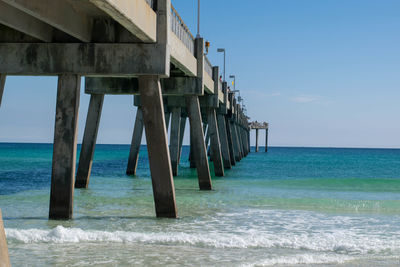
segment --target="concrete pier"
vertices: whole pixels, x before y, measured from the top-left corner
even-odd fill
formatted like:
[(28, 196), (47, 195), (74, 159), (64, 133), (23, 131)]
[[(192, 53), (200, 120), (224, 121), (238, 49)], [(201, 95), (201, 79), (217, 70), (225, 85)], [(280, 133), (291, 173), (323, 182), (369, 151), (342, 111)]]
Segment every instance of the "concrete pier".
[(58, 79), (57, 99), (54, 138), (53, 155), (51, 183), (49, 219), (71, 219), (73, 212), (73, 199), (75, 175), (76, 156), (77, 144), (77, 137), (79, 102), (81, 81), (81, 77), (77, 75), (67, 75), (60, 75)]
[(158, 217), (176, 218), (177, 214), (174, 185), (170, 158), (167, 140), (167, 135), (160, 81), (157, 76), (139, 76), (139, 88), (141, 96), (141, 101), (143, 113), (143, 119), (145, 130), (148, 150), (152, 181), (156, 215)]
[[(73, 188), (88, 188), (103, 102), (105, 95), (121, 95), (134, 96), (134, 105), (138, 107), (126, 173), (131, 176), (136, 174), (142, 136), (145, 129), (155, 205), (157, 217), (177, 218), (177, 213), (173, 177), (178, 174), (187, 117), (190, 122), (190, 166), (197, 169), (200, 190), (211, 190), (212, 186), (207, 150), (209, 142), (210, 159), (213, 163), (216, 176), (228, 175), (231, 167), (248, 154), (249, 139), (248, 120), (233, 93), (228, 92), (227, 84), (220, 79), (219, 68), (211, 64), (205, 52), (204, 40), (193, 36), (181, 17), (168, 0), (150, 1), (146, 0), (124, 1), (97, 0), (80, 2), (67, 0), (47, 1), (8, 0), (0, 5), (0, 35), (2, 39), (0, 46), (0, 106), (7, 75), (59, 76), (55, 127), (49, 215), (50, 219), (71, 219), (73, 211)], [(76, 179), (75, 174), (80, 81), (85, 76), (85, 93), (91, 95)], [(170, 145), (167, 139), (170, 126)]]
[(3, 222), (1, 208), (0, 210), (0, 266), (3, 267), (11, 267), (11, 265), (9, 257), (8, 248), (6, 238)]
[(136, 175), (137, 166), (139, 157), (139, 154), (143, 132), (143, 117), (142, 108), (138, 107), (136, 115), (135, 123), (132, 138), (130, 150), (127, 167), (126, 174), (129, 175)]
[(6, 75), (4, 74), (0, 74), (0, 106), (1, 108), (2, 98), (4, 91), (6, 79)]
[(179, 147), (180, 137), (181, 113), (181, 108), (179, 107), (174, 107), (172, 110), (171, 128), (170, 137), (170, 153), (173, 176), (177, 176), (178, 174), (179, 154), (180, 145)]
[(210, 174), (208, 161), (207, 154), (204, 141), (205, 140), (203, 132), (201, 114), (200, 109), (199, 100), (197, 96), (186, 96), (186, 101), (189, 118), (190, 125), (191, 145), (192, 156), (196, 164), (198, 176), (200, 190), (211, 190), (212, 188), (211, 178)]
[(214, 171), (216, 176), (224, 176), (224, 166), (222, 160), (221, 148), (220, 141), (220, 136), (218, 131), (216, 115), (215, 110), (210, 108), (208, 111), (208, 134), (210, 138), (210, 147), (211, 155), (214, 166)]
[(87, 188), (89, 183), (93, 159), (99, 126), (104, 99), (104, 94), (92, 94), (90, 100), (88, 114), (87, 112), (86, 125), (82, 145), (80, 154), (77, 174), (75, 184), (75, 188)]
[(265, 152), (268, 152), (268, 127), (266, 130), (265, 146)]

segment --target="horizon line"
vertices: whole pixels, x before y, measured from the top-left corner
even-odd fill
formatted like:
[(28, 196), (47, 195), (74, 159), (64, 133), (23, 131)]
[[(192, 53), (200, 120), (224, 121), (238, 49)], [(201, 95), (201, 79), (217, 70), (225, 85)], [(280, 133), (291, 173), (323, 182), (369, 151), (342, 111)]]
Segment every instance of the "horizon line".
[[(354, 147), (334, 146), (299, 146), (293, 145), (295, 146), (279, 145), (278, 145), (267, 146), (270, 148), (311, 148), (332, 149), (381, 149), (396, 150), (400, 150), (400, 147)], [(44, 142), (4, 142), (0, 141), (0, 144), (44, 144), (51, 145), (54, 143)], [(108, 145), (125, 146), (129, 146), (132, 144), (127, 144), (107, 143), (98, 143), (95, 145)], [(265, 148), (265, 144), (264, 146), (259, 146), (259, 148)], [(141, 144), (141, 146), (147, 146), (147, 144)], [(189, 144), (185, 145), (184, 143), (183, 146), (190, 146)], [(77, 145), (81, 145), (83, 143), (77, 143)], [(254, 146), (250, 146), (251, 148), (255, 147), (255, 144)]]

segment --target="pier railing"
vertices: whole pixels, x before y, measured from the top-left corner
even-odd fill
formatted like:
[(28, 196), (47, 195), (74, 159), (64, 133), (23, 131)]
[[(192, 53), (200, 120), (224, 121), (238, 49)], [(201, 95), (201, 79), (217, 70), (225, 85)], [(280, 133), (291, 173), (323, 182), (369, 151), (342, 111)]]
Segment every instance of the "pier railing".
[(208, 73), (211, 78), (213, 77), (212, 73), (213, 73), (212, 69), (212, 65), (206, 56), (203, 58), (205, 58), (205, 62), (204, 67), (205, 71)]
[[(178, 13), (172, 5), (171, 6), (171, 29), (175, 34), (184, 44), (193, 55), (194, 55), (194, 45), (195, 39), (186, 25)], [(154, 1), (152, 0), (145, 0), (148, 1)]]

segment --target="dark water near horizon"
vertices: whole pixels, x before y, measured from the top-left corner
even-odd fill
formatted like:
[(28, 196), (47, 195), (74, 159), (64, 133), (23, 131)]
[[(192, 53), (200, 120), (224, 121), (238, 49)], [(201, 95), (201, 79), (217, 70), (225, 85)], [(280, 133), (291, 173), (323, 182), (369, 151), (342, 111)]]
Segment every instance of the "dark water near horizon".
[(184, 147), (179, 177), (175, 178), (177, 204), (180, 220), (155, 219), (151, 183), (146, 148), (142, 146), (136, 177), (125, 176), (125, 171), (129, 150), (128, 145), (97, 145), (89, 190), (75, 190), (74, 209), (74, 219), (66, 222), (47, 221), (49, 200), (52, 148), (52, 144), (22, 144), (0, 143), (0, 207), (3, 212), (11, 259), (14, 266), (159, 266), (236, 266), (303, 265), (391, 266), (400, 264), (400, 149), (294, 148), (272, 147), (268, 153), (252, 153), (222, 178), (213, 177), (213, 192), (202, 192), (198, 190), (196, 171), (188, 168), (188, 147)]

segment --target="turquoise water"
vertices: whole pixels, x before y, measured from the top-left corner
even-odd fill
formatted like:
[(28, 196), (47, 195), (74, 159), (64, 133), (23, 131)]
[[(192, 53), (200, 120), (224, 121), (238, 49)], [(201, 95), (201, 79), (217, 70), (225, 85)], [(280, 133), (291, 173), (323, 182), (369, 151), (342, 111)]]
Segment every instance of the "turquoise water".
[(75, 190), (74, 209), (74, 219), (66, 222), (47, 221), (48, 215), (52, 146), (44, 144), (0, 144), (0, 206), (3, 212), (11, 260), (14, 266), (197, 266), (219, 266), (320, 265), (369, 266), (384, 265), (391, 266), (400, 264), (400, 150), (376, 149), (284, 148), (272, 147), (268, 153), (252, 153), (239, 163), (222, 178), (213, 177), (214, 190), (210, 192), (199, 192), (195, 170), (190, 169), (187, 159), (188, 147), (184, 148), (179, 177), (175, 178), (177, 205), (180, 218), (176, 220), (155, 218), (146, 147), (142, 147), (137, 177), (129, 177), (124, 174), (130, 146), (119, 145), (97, 145), (89, 190)]

